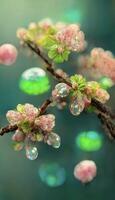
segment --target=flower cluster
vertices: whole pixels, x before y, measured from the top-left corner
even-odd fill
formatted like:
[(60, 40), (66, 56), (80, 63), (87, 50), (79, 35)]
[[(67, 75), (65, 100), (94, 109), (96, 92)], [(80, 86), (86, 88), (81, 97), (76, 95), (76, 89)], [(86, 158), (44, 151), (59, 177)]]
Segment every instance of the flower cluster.
[(94, 81), (89, 81), (89, 83), (88, 81), (85, 89), (85, 93), (88, 95), (86, 96), (97, 99), (99, 101), (104, 104), (105, 103), (109, 100), (110, 96), (109, 94), (105, 89), (101, 88), (100, 84)]
[(6, 65), (11, 65), (16, 61), (17, 55), (17, 53), (18, 55), (17, 50), (13, 45), (9, 44), (4, 44), (0, 46), (0, 63)]
[(69, 25), (63, 28), (59, 31), (57, 32), (56, 37), (58, 41), (66, 46), (66, 48), (72, 51), (76, 51), (78, 52), (84, 50), (85, 46), (83, 45), (85, 45), (84, 38), (84, 33), (80, 30), (80, 26), (76, 24), (72, 24), (70, 25)]
[[(26, 153), (27, 157), (31, 160), (37, 159), (36, 158), (37, 153), (37, 149), (35, 146), (35, 142), (38, 142), (43, 141), (52, 146), (55, 148), (59, 148), (60, 146), (60, 136), (53, 132), (53, 129), (55, 125), (55, 116), (51, 114), (41, 115), (39, 117), (39, 110), (31, 104), (25, 103), (27, 104), (23, 105), (19, 104), (16, 109), (17, 110), (11, 110), (7, 112), (6, 116), (8, 120), (11, 125), (16, 125), (19, 127), (18, 128), (12, 137), (12, 139), (14, 142), (14, 149), (17, 150), (21, 150), (25, 145)], [(33, 158), (31, 159), (30, 157), (30, 153)]]
[(79, 59), (80, 63), (80, 65), (84, 66), (86, 70), (86, 74), (88, 69), (89, 69), (89, 73), (91, 74), (91, 73), (93, 74), (93, 78), (95, 78), (95, 76), (99, 77), (100, 79), (100, 76), (104, 76), (108, 77), (114, 81), (115, 81), (115, 59), (113, 55), (110, 51), (105, 51), (101, 48), (94, 48), (93, 50), (92, 48), (90, 55), (88, 56), (83, 57), (83, 56)]
[(49, 52), (48, 53), (49, 58), (53, 59), (53, 61), (57, 63), (61, 63), (68, 60), (68, 57), (71, 51), (74, 51), (79, 52), (83, 51), (86, 45), (86, 43), (84, 37), (84, 33), (80, 30), (80, 26), (76, 24), (73, 24), (69, 25), (61, 22), (59, 23), (53, 24), (53, 22), (49, 19), (45, 19), (38, 23), (31, 23), (28, 28), (29, 29), (21, 28), (17, 31), (17, 36), (21, 41), (22, 42), (31, 41), (33, 42), (41, 48), (45, 49)]
[(100, 73), (111, 78), (113, 80), (115, 80), (115, 59), (110, 51), (104, 51), (103, 49), (99, 48), (94, 48), (91, 52), (91, 58), (92, 66), (98, 69)]
[(76, 75), (78, 74), (71, 76), (70, 79), (72, 86), (73, 87), (69, 87), (66, 83), (60, 83), (56, 85), (54, 90), (52, 92), (52, 98), (55, 103), (59, 108), (63, 108), (66, 104), (66, 100), (65, 98), (69, 96), (70, 98), (70, 111), (73, 115), (77, 116), (78, 115), (86, 108), (91, 104), (91, 99), (94, 98), (104, 104), (105, 102), (109, 100), (109, 96), (110, 97), (108, 93), (105, 89), (101, 88), (101, 85), (95, 81), (86, 81), (86, 79), (81, 75)]

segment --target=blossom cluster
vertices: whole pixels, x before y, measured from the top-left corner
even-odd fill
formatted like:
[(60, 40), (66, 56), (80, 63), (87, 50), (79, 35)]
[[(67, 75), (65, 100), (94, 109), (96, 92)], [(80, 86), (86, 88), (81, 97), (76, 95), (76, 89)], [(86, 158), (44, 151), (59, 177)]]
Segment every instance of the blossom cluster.
[(82, 67), (83, 65), (87, 72), (88, 68), (89, 70), (90, 75), (92, 73), (94, 77), (93, 78), (95, 78), (95, 76), (99, 77), (100, 79), (100, 76), (104, 76), (108, 77), (114, 81), (115, 83), (115, 59), (113, 55), (110, 51), (104, 51), (104, 49), (100, 48), (96, 48), (92, 49), (89, 56), (84, 56), (86, 57), (82, 56), (79, 60)]
[(43, 20), (38, 23), (31, 23), (28, 28), (29, 29), (22, 28), (18, 29), (17, 33), (17, 37), (21, 40), (21, 42), (31, 41), (35, 43), (40, 47), (47, 50), (49, 58), (53, 59), (53, 61), (57, 63), (61, 63), (68, 60), (68, 57), (71, 51), (80, 52), (84, 50), (86, 46), (86, 44), (84, 34), (80, 29), (80, 26), (77, 24), (73, 24), (69, 25), (61, 22), (59, 22), (55, 24), (49, 19), (44, 19), (46, 20)]
[(60, 144), (60, 138), (57, 134), (53, 132), (53, 128), (55, 127), (55, 116), (52, 114), (40, 115), (39, 117), (39, 110), (31, 104), (27, 103), (25, 105), (19, 104), (18, 105), (16, 109), (17, 110), (9, 110), (6, 115), (7, 119), (11, 125), (17, 125), (18, 127), (18, 128), (12, 137), (12, 139), (15, 143), (14, 144), (14, 149), (17, 150), (21, 150), (24, 146), (25, 144), (25, 150), (29, 146), (30, 146), (36, 142), (44, 141), (45, 142), (49, 145), (53, 146), (55, 148), (59, 148)]
[(77, 116), (78, 115), (86, 108), (90, 106), (91, 102), (92, 99), (94, 98), (101, 102), (101, 103), (105, 103), (109, 100), (109, 96), (110, 97), (108, 93), (105, 89), (101, 88), (101, 86), (98, 82), (94, 81), (86, 81), (86, 79), (81, 75), (76, 75), (78, 74), (71, 76), (70, 78), (72, 86), (72, 87), (69, 86), (65, 83), (61, 83), (57, 84), (52, 92), (52, 97), (53, 101), (57, 106), (62, 108), (66, 105), (66, 101), (65, 98), (69, 96), (70, 100), (70, 105), (69, 107), (72, 114)]

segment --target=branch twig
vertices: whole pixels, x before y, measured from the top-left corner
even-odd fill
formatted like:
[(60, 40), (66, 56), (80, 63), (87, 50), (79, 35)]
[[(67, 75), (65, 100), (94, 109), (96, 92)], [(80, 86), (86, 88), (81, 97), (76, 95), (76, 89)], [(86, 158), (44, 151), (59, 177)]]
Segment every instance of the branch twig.
[[(114, 138), (115, 138), (115, 126), (112, 120), (115, 119), (115, 116), (106, 105), (104, 105), (95, 99), (92, 99), (92, 100), (91, 104), (96, 108), (98, 112), (98, 116), (100, 119), (106, 130), (109, 131), (110, 135)], [(59, 82), (63, 82), (67, 84), (68, 86), (72, 87), (72, 85), (69, 79), (64, 77), (56, 72), (53, 67), (53, 64), (49, 62), (49, 61), (41, 52), (41, 51), (36, 44), (32, 43), (31, 41), (27, 41), (26, 44), (28, 47), (42, 59), (46, 65), (46, 70), (51, 73), (52, 76), (56, 78)], [(9, 125), (5, 127), (0, 129), (0, 134), (1, 136), (9, 132), (14, 131), (19, 127), (16, 125)], [(41, 106), (39, 109), (39, 116), (45, 113), (47, 109), (52, 102), (52, 100), (51, 99), (47, 99)]]

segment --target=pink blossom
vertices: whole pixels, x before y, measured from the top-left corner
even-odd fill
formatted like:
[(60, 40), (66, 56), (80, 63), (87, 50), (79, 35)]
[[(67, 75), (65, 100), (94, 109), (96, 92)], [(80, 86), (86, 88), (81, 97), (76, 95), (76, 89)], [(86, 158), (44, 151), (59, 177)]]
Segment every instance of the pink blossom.
[(51, 27), (53, 26), (52, 20), (49, 18), (47, 18), (42, 20), (38, 23), (39, 27), (40, 27), (45, 30), (47, 30)]
[(85, 183), (89, 182), (93, 180), (97, 173), (97, 168), (95, 162), (94, 162), (90, 160), (86, 160), (82, 161), (75, 166), (74, 170), (74, 174), (75, 178), (79, 180), (83, 183)]
[(101, 103), (105, 103), (109, 100), (110, 96), (108, 92), (106, 90), (99, 88), (101, 89), (97, 89), (95, 96), (95, 98), (101, 102)]
[(80, 29), (79, 25), (74, 24), (70, 24), (72, 25), (69, 25), (63, 28), (59, 31), (57, 32), (56, 36), (57, 40), (58, 40), (68, 48), (69, 50), (76, 51), (78, 52), (83, 50), (85, 46), (84, 34)]
[(112, 54), (112, 53), (108, 51), (104, 51), (103, 49), (99, 48), (94, 48), (91, 52), (90, 61), (92, 66), (98, 69), (98, 70), (102, 75), (110, 77), (111, 79), (115, 81), (115, 59)]
[(24, 105), (22, 116), (25, 117), (25, 121), (33, 122), (37, 116), (38, 114), (38, 109), (31, 104), (27, 103)]
[(43, 115), (36, 119), (35, 121), (35, 125), (36, 125), (44, 131), (51, 132), (53, 128), (55, 125), (55, 116), (51, 114), (46, 114), (48, 115)]
[(9, 111), (8, 111), (6, 115), (7, 119), (9, 122), (10, 123), (13, 125), (13, 124), (17, 124), (21, 122), (23, 119), (22, 115), (20, 115), (22, 114), (16, 111), (11, 110)]
[(0, 62), (5, 65), (9, 65), (13, 64), (16, 60), (17, 56), (17, 50), (13, 45), (9, 44), (2, 44), (4, 45), (0, 46)]
[(12, 137), (12, 140), (18, 142), (20, 142), (24, 140), (25, 138), (24, 134), (19, 130), (17, 129), (15, 133)]
[(25, 28), (20, 28), (18, 29), (16, 34), (19, 39), (23, 40), (25, 38), (27, 31)]
[(26, 103), (25, 105), (18, 104), (17, 109), (17, 111), (15, 111), (11, 110), (7, 112), (6, 116), (8, 120), (11, 124), (18, 124), (22, 122), (27, 121), (31, 123), (34, 122), (34, 121), (38, 114), (38, 109), (31, 104)]
[(83, 99), (85, 109), (86, 108), (91, 104), (91, 98), (88, 98), (85, 94), (82, 99)]

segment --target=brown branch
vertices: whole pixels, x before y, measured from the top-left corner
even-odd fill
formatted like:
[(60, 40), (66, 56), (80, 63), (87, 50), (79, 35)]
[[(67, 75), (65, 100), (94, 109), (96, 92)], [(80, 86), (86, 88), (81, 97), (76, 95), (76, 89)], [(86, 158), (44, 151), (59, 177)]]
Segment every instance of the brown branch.
[(95, 99), (92, 99), (92, 103), (91, 101), (92, 106), (96, 107), (96, 109), (103, 113), (107, 116), (112, 117), (110, 118), (115, 119), (115, 114), (112, 113), (109, 107), (104, 104), (103, 104)]
[(46, 70), (51, 73), (53, 77), (55, 77), (58, 81), (63, 82), (70, 86), (71, 88), (72, 86), (72, 85), (70, 81), (66, 78), (62, 76), (55, 71), (53, 67), (53, 64), (49, 62), (49, 61), (41, 52), (37, 45), (32, 43), (31, 41), (27, 41), (26, 43), (28, 47), (42, 59), (46, 65)]
[(52, 100), (51, 99), (47, 99), (47, 100), (43, 102), (43, 103), (39, 109), (39, 116), (45, 113), (47, 109), (52, 102)]
[(18, 126), (16, 125), (7, 125), (7, 126), (0, 129), (0, 135), (2, 136), (6, 133), (7, 133), (17, 130)]
[[(115, 138), (115, 133), (114, 135), (115, 130), (115, 126), (113, 122), (112, 121), (114, 118), (115, 120), (115, 115), (112, 113), (108, 107), (95, 99), (92, 99), (91, 105), (95, 107), (98, 112), (98, 115), (99, 113), (101, 117), (99, 117), (106, 130), (110, 132), (111, 136)], [(72, 87), (72, 85), (69, 79), (62, 76), (57, 73), (56, 72), (53, 67), (53, 64), (49, 62), (49, 60), (43, 56), (38, 46), (32, 42), (31, 41), (27, 41), (26, 43), (29, 48), (35, 53), (45, 62), (46, 66), (46, 70), (49, 72), (59, 81), (63, 82), (67, 84), (71, 87)]]
[(111, 139), (115, 139), (115, 126), (113, 122), (112, 124), (112, 121), (104, 116), (104, 115), (100, 113), (99, 112), (98, 117), (100, 120), (102, 124), (104, 129), (105, 129), (107, 134), (110, 138)]
[[(115, 126), (112, 122), (112, 119), (115, 118), (115, 114), (114, 116), (107, 106), (104, 105), (95, 99), (92, 99), (91, 105), (92, 104), (98, 111), (98, 116), (100, 119), (106, 130), (108, 130), (110, 132), (111, 136), (115, 138), (115, 133), (114, 135), (115, 130)], [(28, 47), (42, 59), (46, 65), (46, 70), (52, 74), (52, 76), (56, 78), (59, 82), (63, 82), (72, 87), (72, 85), (69, 79), (64, 77), (55, 71), (53, 67), (53, 64), (49, 62), (49, 61), (41, 52), (41, 51), (36, 44), (32, 43), (31, 41), (27, 41), (26, 44)], [(42, 107), (38, 108), (39, 110), (39, 116), (45, 113), (47, 109), (52, 102), (52, 100), (51, 99), (47, 99), (41, 106)], [(13, 125), (9, 125), (5, 127), (0, 129), (0, 134), (1, 136), (8, 132), (15, 131), (18, 127), (17, 125), (11, 126)]]

